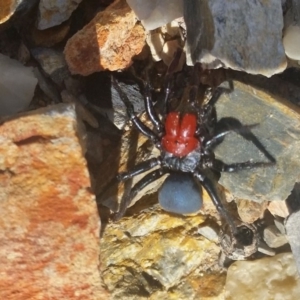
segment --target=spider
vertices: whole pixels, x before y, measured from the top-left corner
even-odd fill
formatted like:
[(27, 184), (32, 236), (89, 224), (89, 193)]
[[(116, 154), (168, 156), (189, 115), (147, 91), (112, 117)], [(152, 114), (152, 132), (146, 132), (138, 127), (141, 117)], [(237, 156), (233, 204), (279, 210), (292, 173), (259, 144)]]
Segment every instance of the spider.
[[(264, 147), (250, 129), (257, 125), (243, 125), (235, 118), (223, 118), (217, 122), (214, 105), (219, 97), (226, 89), (220, 87), (216, 89), (209, 101), (205, 103), (199, 103), (196, 97), (199, 85), (196, 79), (191, 86), (188, 103), (183, 111), (172, 111), (168, 112), (166, 107), (163, 117), (158, 116), (152, 101), (150, 84), (146, 82), (144, 100), (146, 112), (153, 125), (153, 129), (145, 125), (138, 117), (135, 112), (132, 104), (126, 95), (121, 89), (116, 79), (112, 77), (112, 83), (126, 106), (128, 117), (138, 130), (153, 142), (160, 152), (160, 156), (144, 161), (133, 167), (130, 171), (118, 174), (118, 181), (125, 181), (141, 173), (154, 169), (137, 182), (128, 195), (121, 200), (119, 210), (114, 217), (114, 221), (121, 218), (137, 193), (146, 186), (164, 175), (169, 174), (158, 192), (158, 199), (161, 206), (165, 211), (177, 214), (190, 214), (198, 212), (202, 205), (201, 186), (206, 190), (220, 214), (235, 233), (236, 225), (222, 204), (212, 179), (207, 174), (207, 170), (218, 172), (230, 172), (272, 165), (276, 163), (275, 159)], [(255, 162), (249, 161), (231, 164), (227, 164), (215, 158), (213, 150), (223, 140), (225, 135), (233, 131), (240, 135), (245, 139), (250, 141), (265, 155), (269, 162)], [(165, 91), (165, 108), (170, 96), (169, 84)], [(198, 70), (195, 65), (194, 72), (197, 79)]]

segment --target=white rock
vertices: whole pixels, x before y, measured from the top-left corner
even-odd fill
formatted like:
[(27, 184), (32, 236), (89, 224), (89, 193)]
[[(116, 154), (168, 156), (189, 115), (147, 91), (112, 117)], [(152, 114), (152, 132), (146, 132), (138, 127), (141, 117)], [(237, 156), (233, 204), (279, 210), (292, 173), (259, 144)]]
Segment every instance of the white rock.
[(133, 10), (137, 16), (142, 22), (142, 23), (147, 30), (152, 30), (157, 28), (165, 24), (170, 22), (175, 19), (183, 16), (183, 0), (154, 0), (150, 1), (144, 0), (127, 0), (127, 2)]
[(237, 261), (230, 266), (228, 270), (225, 288), (225, 300), (249, 300), (258, 299), (269, 300), (280, 299), (289, 300), (300, 299), (300, 279), (296, 267), (295, 261), (291, 253), (283, 253), (270, 258), (265, 258), (253, 261)]
[(285, 50), (286, 55), (291, 59), (296, 60), (300, 60), (300, 26), (298, 26), (290, 25), (285, 31), (283, 39), (283, 43)]
[(37, 82), (37, 80), (33, 74), (32, 68), (24, 66), (16, 60), (11, 59), (7, 56), (0, 54), (0, 67), (1, 71), (0, 78), (0, 116), (9, 115), (19, 112), (27, 108), (30, 103), (32, 99)]

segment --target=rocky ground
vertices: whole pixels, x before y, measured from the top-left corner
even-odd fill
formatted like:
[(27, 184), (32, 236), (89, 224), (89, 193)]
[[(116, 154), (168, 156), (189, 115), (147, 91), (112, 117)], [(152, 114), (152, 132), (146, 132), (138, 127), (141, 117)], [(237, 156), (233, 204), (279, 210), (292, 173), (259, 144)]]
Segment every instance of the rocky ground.
[[(48, 1), (3, 1), (0, 5), (0, 219), (0, 299), (7, 299), (293, 299), (298, 299), (300, 294), (299, 197), (300, 156), (300, 81), (299, 58), (300, 25), (297, 1), (257, 1), (251, 4), (241, 0), (237, 6), (228, 1), (194, 1), (193, 7), (179, 0), (154, 2), (143, 0), (54, 1), (50, 7)], [(197, 78), (198, 100), (207, 99), (208, 91), (215, 92), (218, 87), (233, 88), (230, 93), (222, 93), (215, 105), (218, 120), (233, 118), (250, 127), (252, 132), (263, 146), (276, 160), (276, 164), (230, 173), (210, 174), (222, 203), (236, 224), (244, 230), (240, 240), (235, 241), (226, 223), (217, 211), (206, 190), (202, 188), (203, 207), (197, 214), (185, 216), (167, 213), (158, 204), (158, 191), (167, 176), (153, 182), (137, 193), (122, 219), (113, 221), (120, 202), (146, 173), (140, 174), (122, 184), (116, 180), (117, 173), (129, 170), (136, 164), (158, 156), (161, 152), (128, 122), (126, 108), (112, 79), (117, 79), (121, 88), (128, 97), (142, 121), (151, 126), (144, 109), (145, 82), (150, 82), (152, 99), (161, 115), (167, 83), (171, 86), (170, 106), (183, 110), (187, 104), (193, 69), (191, 64), (201, 63)], [(215, 150), (215, 156), (227, 163), (244, 162), (269, 162), (263, 149), (232, 131)]]

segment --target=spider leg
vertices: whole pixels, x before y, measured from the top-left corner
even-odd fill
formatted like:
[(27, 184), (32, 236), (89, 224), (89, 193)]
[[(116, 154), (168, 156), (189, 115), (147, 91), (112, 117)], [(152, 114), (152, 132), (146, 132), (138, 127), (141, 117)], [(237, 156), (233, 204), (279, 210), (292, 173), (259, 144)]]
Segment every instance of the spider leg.
[(235, 172), (240, 170), (249, 169), (274, 165), (275, 162), (255, 162), (249, 161), (238, 163), (227, 164), (221, 161), (222, 160), (215, 159), (213, 162), (212, 168), (217, 171), (222, 172)]
[(198, 171), (194, 172), (194, 177), (198, 180), (199, 180), (201, 184), (205, 189), (209, 195), (212, 201), (219, 213), (225, 220), (230, 227), (233, 233), (237, 233), (237, 228), (232, 218), (224, 207), (216, 190), (214, 185), (210, 179)]
[(223, 141), (224, 136), (233, 131), (236, 132), (242, 133), (244, 130), (244, 132), (248, 132), (250, 129), (254, 128), (260, 124), (253, 124), (251, 125), (246, 125), (234, 130), (235, 129), (230, 128), (226, 130), (220, 132), (213, 136), (210, 140), (206, 141), (204, 147), (206, 148), (204, 149), (209, 149), (213, 148), (219, 144)]
[(133, 177), (149, 170), (153, 168), (161, 163), (161, 159), (159, 158), (151, 158), (151, 159), (144, 161), (134, 166), (130, 171), (126, 172), (119, 173), (117, 176), (118, 181), (125, 181), (132, 178)]
[(126, 106), (127, 110), (127, 113), (129, 117), (132, 122), (140, 132), (153, 141), (154, 145), (158, 143), (158, 137), (156, 133), (152, 131), (149, 127), (142, 123), (142, 122), (137, 116), (134, 110), (134, 108), (132, 104), (125, 93), (122, 90), (119, 85), (117, 81), (113, 76), (112, 78), (112, 84), (119, 94), (121, 99)]
[(149, 83), (147, 79), (147, 82), (145, 86), (145, 93), (144, 102), (146, 111), (149, 118), (155, 127), (158, 133), (161, 134), (163, 131), (163, 125), (156, 112), (155, 111), (154, 106), (152, 100), (151, 92), (151, 88)]
[[(276, 161), (274, 157), (269, 153), (258, 139), (251, 131), (247, 126), (243, 126), (240, 121), (234, 118), (228, 117), (226, 118), (222, 118), (217, 124), (217, 131), (216, 129), (217, 134), (225, 130), (226, 131), (234, 131), (238, 134), (242, 136), (245, 140), (251, 141), (265, 156), (268, 160), (274, 164)], [(219, 141), (221, 142), (221, 138)]]
[(164, 169), (160, 168), (151, 172), (146, 175), (139, 181), (134, 185), (129, 194), (124, 197), (121, 201), (120, 205), (119, 210), (114, 217), (114, 221), (118, 220), (125, 214), (126, 210), (135, 196), (139, 193), (138, 192), (151, 183), (156, 180), (163, 176), (163, 175), (167, 173), (168, 172)]

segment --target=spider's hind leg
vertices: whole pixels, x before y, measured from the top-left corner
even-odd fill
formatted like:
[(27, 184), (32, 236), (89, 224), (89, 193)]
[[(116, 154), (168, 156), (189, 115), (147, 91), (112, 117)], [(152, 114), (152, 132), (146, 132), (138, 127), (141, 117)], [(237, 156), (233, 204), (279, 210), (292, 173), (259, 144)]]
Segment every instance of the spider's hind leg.
[(116, 221), (122, 218), (131, 202), (138, 193), (140, 191), (145, 187), (154, 181), (157, 180), (165, 174), (168, 172), (164, 169), (160, 168), (158, 169), (153, 171), (144, 176), (143, 178), (134, 185), (129, 194), (125, 195), (121, 200), (118, 212), (116, 213), (113, 219)]

